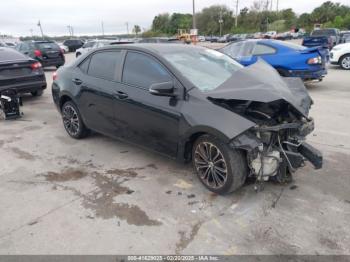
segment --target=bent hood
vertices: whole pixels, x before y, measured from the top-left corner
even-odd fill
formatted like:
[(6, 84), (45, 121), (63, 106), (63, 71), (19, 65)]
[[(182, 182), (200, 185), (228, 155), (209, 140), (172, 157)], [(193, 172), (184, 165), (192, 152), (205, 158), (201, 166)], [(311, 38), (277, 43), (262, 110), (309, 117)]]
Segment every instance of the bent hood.
[(306, 89), (301, 79), (297, 78), (289, 78), (281, 77), (274, 68), (259, 58), (259, 61), (252, 65), (241, 69), (233, 73), (232, 76), (217, 88), (204, 93), (208, 98), (217, 99), (226, 99), (243, 100), (267, 103), (282, 99), (291, 105), (304, 116), (307, 117), (309, 112), (310, 107), (313, 102)]

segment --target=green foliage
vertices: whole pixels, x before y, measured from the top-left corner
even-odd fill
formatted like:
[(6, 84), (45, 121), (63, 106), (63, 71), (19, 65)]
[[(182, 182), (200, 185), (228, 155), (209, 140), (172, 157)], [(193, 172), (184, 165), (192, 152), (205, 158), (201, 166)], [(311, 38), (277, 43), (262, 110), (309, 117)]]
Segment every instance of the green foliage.
[(135, 35), (137, 36), (139, 32), (140, 34), (141, 30), (141, 29), (139, 25), (134, 25), (133, 30), (132, 30)]
[[(316, 23), (321, 23), (325, 27), (334, 27), (342, 29), (350, 29), (350, 6), (343, 5), (329, 1), (325, 2), (310, 13), (303, 13), (298, 17), (291, 8), (280, 10), (279, 12), (270, 10), (266, 1), (256, 0), (250, 8), (245, 7), (240, 10), (238, 17), (238, 27), (235, 27), (235, 18), (231, 9), (224, 5), (213, 5), (204, 9), (196, 14), (196, 24), (200, 34), (207, 35), (220, 35), (220, 25), (219, 20), (222, 20), (222, 34), (231, 33), (250, 33), (260, 31), (262, 32), (270, 30), (281, 32), (288, 31), (294, 28), (303, 28), (310, 32)], [(163, 34), (172, 35), (176, 34), (177, 29), (190, 29), (192, 26), (192, 15), (176, 13), (170, 15), (166, 13), (157, 15), (153, 20), (151, 32), (147, 32), (147, 34)]]
[(192, 26), (192, 15), (190, 14), (173, 13), (171, 16), (167, 13), (163, 14), (160, 14), (155, 17), (154, 18), (152, 24), (152, 31), (155, 32), (166, 34), (170, 34), (171, 35), (176, 34), (178, 29), (190, 29)]
[(197, 24), (196, 24), (200, 34), (211, 35), (220, 35), (220, 25), (219, 21), (222, 20), (222, 35), (230, 32), (232, 27), (234, 24), (234, 19), (232, 16), (232, 12), (227, 6), (223, 5), (214, 5), (207, 8), (204, 8), (201, 12), (197, 13), (196, 18)]

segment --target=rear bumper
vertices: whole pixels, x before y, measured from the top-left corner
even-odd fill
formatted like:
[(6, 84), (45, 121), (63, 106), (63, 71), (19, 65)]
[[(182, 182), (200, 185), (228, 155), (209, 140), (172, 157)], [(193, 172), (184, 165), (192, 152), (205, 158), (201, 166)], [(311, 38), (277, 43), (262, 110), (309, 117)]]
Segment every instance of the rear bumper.
[(22, 83), (18, 83), (10, 85), (2, 86), (1, 89), (13, 89), (17, 91), (19, 93), (28, 93), (46, 89), (47, 85), (46, 81), (45, 80), (43, 81), (35, 81)]
[(51, 58), (47, 59), (43, 58), (37, 58), (37, 60), (41, 63), (43, 67), (54, 66), (61, 66), (65, 64), (65, 59), (64, 59), (60, 57), (58, 58)]
[(289, 76), (292, 77), (299, 77), (304, 80), (312, 80), (321, 79), (327, 74), (327, 70), (324, 68), (317, 70), (288, 70)]

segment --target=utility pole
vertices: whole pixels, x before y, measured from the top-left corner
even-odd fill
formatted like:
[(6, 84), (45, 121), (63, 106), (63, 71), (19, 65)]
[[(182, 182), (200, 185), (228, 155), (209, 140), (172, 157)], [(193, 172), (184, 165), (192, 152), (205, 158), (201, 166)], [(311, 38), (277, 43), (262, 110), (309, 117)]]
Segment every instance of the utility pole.
[(271, 0), (270, 5), (270, 11), (272, 11), (273, 7), (273, 0)]
[(220, 31), (220, 38), (222, 35), (222, 25), (223, 21), (222, 16), (222, 10), (220, 10), (220, 17), (218, 23), (219, 21)]
[(44, 36), (41, 24), (40, 20), (39, 19), (37, 26), (39, 26), (41, 32), (42, 38), (43, 40), (44, 38)]
[(276, 9), (278, 13), (279, 10), (279, 0), (277, 0)]
[(193, 0), (193, 22), (192, 29), (196, 29), (196, 25), (195, 10), (195, 0)]
[(126, 21), (127, 33), (129, 36), (129, 23), (127, 22)]
[(72, 36), (71, 27), (72, 26), (68, 25), (67, 26), (69, 32), (69, 36)]
[(236, 9), (235, 24), (236, 29), (238, 25), (238, 12), (239, 0), (236, 0)]
[(102, 34), (104, 37), (104, 24), (102, 20), (101, 24), (102, 30)]

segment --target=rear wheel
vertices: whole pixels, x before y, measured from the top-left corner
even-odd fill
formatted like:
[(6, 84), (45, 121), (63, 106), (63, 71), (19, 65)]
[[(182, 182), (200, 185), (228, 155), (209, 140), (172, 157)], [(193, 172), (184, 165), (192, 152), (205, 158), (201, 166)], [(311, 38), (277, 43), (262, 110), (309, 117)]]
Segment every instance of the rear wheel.
[(32, 96), (37, 97), (38, 96), (42, 96), (43, 92), (43, 90), (38, 90), (31, 92)]
[(195, 143), (192, 150), (192, 160), (194, 168), (200, 180), (209, 190), (218, 194), (223, 194), (232, 192), (238, 189), (244, 184), (247, 174), (247, 168), (246, 159), (242, 152), (231, 148), (216, 137), (209, 135), (203, 135)]
[(85, 126), (83, 122), (78, 109), (75, 104), (71, 101), (66, 101), (63, 106), (61, 110), (63, 123), (65, 129), (70, 136), (76, 139), (84, 138), (88, 135), (89, 131)]
[(339, 63), (342, 68), (346, 70), (350, 70), (350, 54), (346, 54), (348, 55), (345, 55), (342, 57), (341, 58), (339, 62), (341, 63)]

